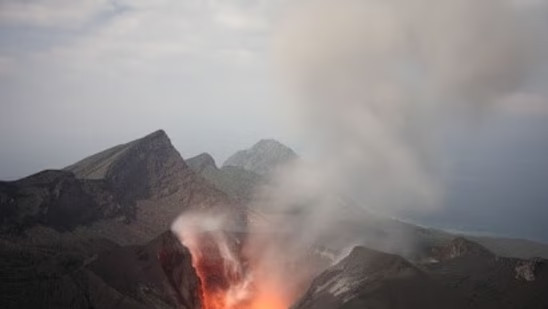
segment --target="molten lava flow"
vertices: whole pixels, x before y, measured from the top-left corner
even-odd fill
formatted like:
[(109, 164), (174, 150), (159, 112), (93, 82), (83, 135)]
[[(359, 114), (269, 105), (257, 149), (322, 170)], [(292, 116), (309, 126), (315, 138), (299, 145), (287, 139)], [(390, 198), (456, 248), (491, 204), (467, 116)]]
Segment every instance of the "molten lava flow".
[(237, 236), (222, 229), (223, 222), (216, 220), (219, 218), (203, 215), (188, 215), (179, 219), (175, 229), (182, 243), (190, 250), (192, 257), (192, 262), (201, 283), (201, 291), (202, 309), (287, 309), (291, 303), (291, 299), (282, 296), (280, 281), (273, 280), (276, 269), (265, 267), (265, 263), (259, 263), (254, 259), (243, 258), (241, 241)]
[(276, 294), (276, 288), (267, 288), (270, 284), (263, 280), (259, 280), (259, 276), (255, 276), (254, 269), (237, 254), (237, 248), (227, 235), (222, 232), (217, 231), (213, 232), (203, 232), (192, 237), (188, 236), (183, 242), (191, 250), (193, 265), (201, 282), (201, 293), (203, 309), (287, 309), (289, 304), (281, 296)]

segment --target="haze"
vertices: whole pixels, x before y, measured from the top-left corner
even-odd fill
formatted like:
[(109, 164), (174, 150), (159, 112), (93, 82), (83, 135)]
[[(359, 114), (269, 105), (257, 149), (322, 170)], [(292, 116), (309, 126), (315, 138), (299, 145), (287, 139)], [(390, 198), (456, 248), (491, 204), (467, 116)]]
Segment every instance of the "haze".
[[(46, 168), (60, 168), (107, 147), (133, 139), (160, 128), (165, 129), (184, 158), (206, 151), (212, 154), (220, 163), (229, 155), (265, 137), (278, 139), (306, 156), (315, 156), (303, 136), (287, 123), (291, 117), (285, 103), (292, 98), (280, 88), (278, 71), (273, 62), (271, 46), (284, 13), (296, 4), (279, 0), (265, 1), (228, 0), (145, 1), (27, 1), (5, 0), (0, 3), (0, 98), (2, 106), (0, 117), (0, 179), (16, 179)], [(548, 233), (544, 220), (548, 215), (548, 108), (545, 85), (548, 75), (548, 62), (544, 56), (537, 57), (517, 90), (480, 120), (447, 120), (439, 148), (442, 158), (443, 181), (448, 184), (444, 198), (433, 212), (415, 212), (412, 208), (401, 214), (402, 218), (440, 227), (548, 241)], [(538, 35), (533, 52), (546, 48), (545, 36), (547, 8), (546, 1), (517, 1), (514, 7), (516, 14), (527, 17), (529, 28)], [(470, 15), (483, 9), (471, 6)]]

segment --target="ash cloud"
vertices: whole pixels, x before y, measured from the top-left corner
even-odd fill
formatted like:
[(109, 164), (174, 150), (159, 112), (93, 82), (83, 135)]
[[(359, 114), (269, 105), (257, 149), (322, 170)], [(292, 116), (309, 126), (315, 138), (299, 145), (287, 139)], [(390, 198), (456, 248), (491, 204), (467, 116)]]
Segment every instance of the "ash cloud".
[[(477, 126), (504, 102), (520, 93), (530, 93), (540, 67), (544, 65), (546, 46), (542, 27), (535, 10), (547, 8), (544, 2), (526, 5), (515, 1), (488, 0), (484, 1), (420, 0), (414, 1), (392, 0), (311, 0), (299, 2), (282, 21), (275, 38), (274, 54), (280, 66), (281, 77), (293, 96), (290, 108), (305, 137), (313, 141), (319, 153), (307, 163), (288, 167), (277, 175), (274, 184), (259, 193), (261, 203), (268, 201), (266, 208), (285, 212), (298, 210), (293, 220), (280, 219), (273, 225), (286, 227), (293, 236), (280, 242), (272, 241), (272, 250), (262, 250), (261, 260), (278, 273), (306, 284), (311, 277), (307, 269), (300, 272), (274, 265), (282, 258), (289, 265), (305, 261), (311, 249), (322, 243), (343, 252), (341, 247), (360, 242), (359, 236), (347, 229), (348, 218), (359, 222), (361, 214), (344, 197), (358, 201), (358, 205), (370, 211), (395, 216), (409, 212), (433, 213), (442, 209), (444, 193), (442, 172), (443, 154), (438, 150), (446, 132), (453, 126)], [(377, 248), (400, 253), (414, 246), (412, 236), (396, 232), (375, 244)]]
[[(303, 162), (295, 162), (278, 171), (271, 183), (257, 191), (255, 202), (248, 207), (264, 211), (266, 220), (250, 222), (248, 237), (243, 245), (254, 294), (269, 300), (275, 290), (275, 299), (281, 300), (280, 308), (289, 306), (307, 286), (318, 270), (335, 261), (345, 248), (359, 242), (360, 231), (349, 229), (348, 219), (367, 222), (359, 207), (395, 216), (406, 211), (435, 212), (441, 208), (444, 191), (439, 165), (442, 158), (436, 148), (450, 125), (476, 124), (502, 102), (506, 104), (519, 93), (527, 93), (536, 68), (545, 60), (541, 24), (530, 20), (532, 8), (545, 7), (544, 3), (524, 5), (518, 2), (498, 0), (415, 0), (310, 0), (299, 2), (282, 20), (275, 37), (274, 54), (280, 66), (281, 77), (293, 96), (291, 110), (304, 135), (314, 142), (318, 155)], [(395, 232), (384, 240), (379, 249), (402, 252), (414, 242), (403, 232)]]
[(283, 77), (296, 95), (296, 108), (305, 129), (319, 143), (322, 154), (316, 162), (328, 181), (327, 187), (348, 193), (364, 203), (369, 208), (396, 213), (412, 205), (418, 210), (431, 211), (439, 207), (443, 192), (438, 173), (437, 139), (441, 139), (448, 123), (473, 123), (489, 114), (500, 102), (527, 88), (534, 70), (545, 61), (543, 28), (531, 21), (533, 9), (546, 6), (538, 3), (526, 5), (513, 1), (488, 0), (482, 1), (421, 0), (415, 1), (313, 0), (303, 2), (290, 13), (278, 31), (276, 55), (281, 64)]

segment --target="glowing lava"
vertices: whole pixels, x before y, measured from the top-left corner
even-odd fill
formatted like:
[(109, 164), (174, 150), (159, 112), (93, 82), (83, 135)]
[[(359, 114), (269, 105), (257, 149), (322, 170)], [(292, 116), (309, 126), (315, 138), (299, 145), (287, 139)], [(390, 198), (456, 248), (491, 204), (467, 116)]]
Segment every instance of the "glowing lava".
[(181, 241), (191, 252), (193, 265), (200, 280), (201, 288), (202, 309), (287, 309), (291, 302), (275, 291), (281, 291), (272, 279), (272, 272), (276, 273), (274, 269), (266, 269), (263, 264), (255, 263), (243, 257), (241, 241), (238, 236), (223, 230), (223, 218), (217, 216), (199, 215), (193, 214), (179, 218), (174, 227)]
[(253, 268), (248, 265), (244, 267), (247, 263), (235, 255), (223, 250), (229, 248), (226, 236), (221, 236), (216, 233), (203, 233), (197, 239), (200, 246), (198, 250), (194, 249), (192, 253), (193, 259), (193, 264), (201, 281), (203, 309), (284, 309), (288, 308), (288, 304), (280, 297), (275, 293), (264, 291), (266, 283), (253, 276), (254, 275)]

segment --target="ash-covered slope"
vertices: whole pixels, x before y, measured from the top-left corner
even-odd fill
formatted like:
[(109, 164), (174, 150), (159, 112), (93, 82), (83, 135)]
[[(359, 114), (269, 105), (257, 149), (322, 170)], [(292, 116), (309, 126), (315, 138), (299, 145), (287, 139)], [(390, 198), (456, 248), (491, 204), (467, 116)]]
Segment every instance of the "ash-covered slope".
[(192, 180), (192, 174), (164, 131), (159, 130), (142, 138), (126, 144), (116, 146), (91, 156), (65, 168), (65, 170), (73, 172), (78, 179), (102, 179), (125, 200), (131, 201), (142, 198), (159, 197), (171, 194), (180, 189), (180, 185)]
[(238, 222), (245, 222), (245, 211), (231, 201), (227, 195), (197, 175), (190, 169), (174, 147), (165, 133), (160, 130), (135, 141), (108, 149), (85, 159), (60, 171), (45, 171), (18, 181), (0, 183), (0, 230), (15, 236), (31, 238), (35, 241), (48, 242), (50, 237), (58, 237), (57, 232), (71, 231), (71, 233), (62, 233), (61, 237), (103, 237), (121, 244), (134, 244), (148, 241), (170, 228), (171, 224), (182, 211), (193, 208), (204, 209), (221, 208), (235, 216)]
[(150, 308), (172, 308), (191, 309), (200, 308), (200, 282), (192, 265), (190, 253), (171, 232), (166, 232), (144, 246), (133, 246), (121, 247), (99, 256), (87, 267), (117, 291), (134, 299)]
[(477, 244), (462, 238), (457, 238), (446, 246), (434, 250), (430, 264), (414, 264), (400, 257), (361, 247), (355, 247), (348, 256), (335, 265), (329, 268), (315, 279), (305, 295), (292, 307), (296, 309), (312, 308), (316, 309), (401, 308), (544, 308), (548, 305), (548, 296), (545, 292), (548, 288), (548, 261), (540, 259), (525, 260), (497, 257), (486, 249)]
[(348, 256), (338, 263), (328, 269), (315, 279), (309, 289), (303, 297), (293, 308), (298, 309), (308, 308), (313, 309), (393, 308), (461, 308), (456, 298), (449, 289), (439, 286), (425, 273), (401, 257), (362, 247), (355, 247)]
[(126, 297), (107, 284), (98, 276), (84, 266), (93, 254), (114, 249), (117, 245), (104, 240), (86, 240), (88, 241), (52, 243), (48, 246), (36, 246), (11, 242), (0, 241), (0, 308), (7, 308), (129, 308), (147, 308), (132, 299)]
[[(171, 233), (165, 234), (182, 211), (196, 209), (220, 212), (230, 217), (234, 225), (245, 226), (245, 211), (222, 192), (194, 173), (186, 164), (163, 131), (157, 131), (141, 139), (109, 149), (85, 159), (60, 171), (49, 170), (12, 182), (0, 182), (0, 308), (199, 308), (197, 297), (197, 281), (188, 252)], [(151, 243), (145, 246), (140, 245), (154, 239)], [(118, 248), (121, 244), (133, 246)]]
[(241, 200), (248, 200), (252, 198), (255, 188), (265, 183), (265, 180), (263, 176), (236, 166), (225, 166), (219, 169), (216, 165), (214, 159), (208, 153), (204, 153), (186, 160), (189, 167), (197, 174), (201, 176), (217, 188), (232, 197)]
[[(328, 199), (333, 200), (332, 208), (338, 210), (330, 215), (332, 225), (325, 228), (325, 235), (321, 235), (320, 244), (336, 251), (351, 244), (358, 244), (381, 251), (397, 254), (410, 259), (419, 259), (430, 247), (446, 244), (456, 236), (452, 233), (420, 226), (369, 212), (359, 201), (354, 201), (333, 192), (328, 198), (317, 196), (318, 200), (314, 201), (304, 200), (293, 208), (289, 207), (290, 212), (286, 221), (294, 221), (298, 211), (318, 212), (316, 205)], [(257, 200), (265, 197), (253, 194), (257, 188), (266, 189), (270, 184), (269, 172), (259, 175), (263, 171), (273, 171), (287, 163), (294, 161), (298, 156), (288, 147), (274, 140), (263, 139), (249, 149), (239, 151), (228, 159), (220, 169), (216, 167), (214, 159), (208, 154), (202, 154), (186, 161), (192, 169), (220, 190), (245, 202), (249, 202), (248, 209), (250, 220), (263, 221), (286, 222), (279, 210), (274, 207), (275, 213), (270, 215), (271, 209), (263, 206), (269, 204), (269, 200)], [(499, 255), (508, 257), (527, 258), (538, 256), (548, 258), (548, 245), (519, 239), (498, 238), (467, 235), (472, 239)]]
[(47, 170), (13, 182), (0, 182), (0, 231), (4, 233), (19, 233), (30, 227), (40, 224), (48, 226), (56, 230), (61, 231), (73, 229), (80, 225), (89, 223), (107, 217), (124, 214), (124, 210), (117, 196), (109, 189), (107, 184), (102, 181), (77, 179), (74, 174), (64, 171)]
[(134, 308), (138, 309), (153, 308), (172, 308), (193, 309), (200, 308), (200, 301), (197, 295), (199, 282), (190, 261), (189, 253), (169, 231), (145, 245), (126, 247), (120, 247), (106, 240), (92, 239), (86, 241), (53, 243), (48, 246), (34, 246), (4, 242), (0, 242), (0, 308), (54, 308), (58, 309), (71, 308)]
[(239, 151), (232, 155), (224, 162), (223, 167), (232, 166), (239, 167), (257, 174), (262, 175), (269, 174), (277, 168), (298, 158), (297, 154), (293, 150), (277, 141), (272, 139), (263, 139), (254, 145), (249, 149)]

